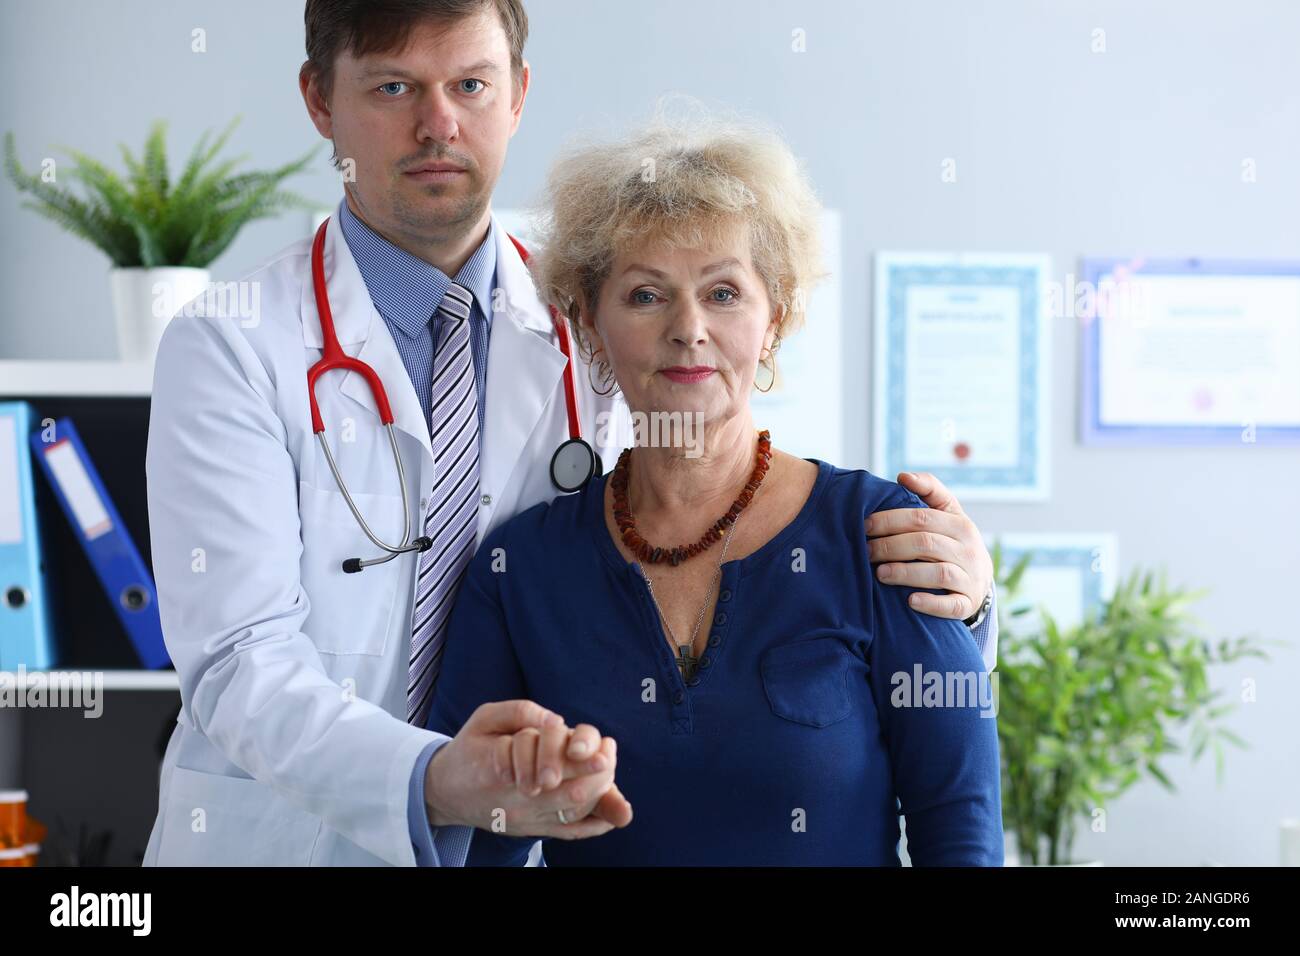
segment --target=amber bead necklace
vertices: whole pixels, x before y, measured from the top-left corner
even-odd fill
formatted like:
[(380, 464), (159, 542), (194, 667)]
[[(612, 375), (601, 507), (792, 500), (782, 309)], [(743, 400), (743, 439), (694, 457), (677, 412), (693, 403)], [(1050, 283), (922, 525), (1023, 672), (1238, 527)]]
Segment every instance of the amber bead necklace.
[(725, 531), (732, 525), (752, 499), (770, 466), (771, 455), (769, 430), (759, 432), (755, 466), (744, 488), (728, 510), (694, 543), (665, 548), (652, 545), (639, 534), (627, 498), (630, 469), (630, 447), (621, 453), (611, 478), (611, 487), (613, 495), (613, 515), (623, 541), (628, 548), (641, 562), (654, 564), (666, 561), (674, 566), (705, 551), (720, 539)]

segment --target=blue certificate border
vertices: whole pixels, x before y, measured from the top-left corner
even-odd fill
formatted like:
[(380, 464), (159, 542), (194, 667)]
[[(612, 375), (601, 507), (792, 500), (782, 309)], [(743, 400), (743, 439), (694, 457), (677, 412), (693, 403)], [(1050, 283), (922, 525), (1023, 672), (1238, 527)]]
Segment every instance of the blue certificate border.
[[(888, 398), (890, 413), (887, 417), (886, 456), (890, 470), (926, 470), (951, 487), (980, 487), (1013, 490), (1040, 486), (1043, 476), (1039, 474), (1039, 348), (1042, 270), (1032, 265), (895, 264), (887, 265), (888, 298), (886, 322), (887, 326)], [(1010, 467), (969, 467), (907, 461), (904, 454), (905, 442), (906, 295), (910, 285), (926, 286), (1015, 287), (1021, 292), (1020, 339), (1020, 431), (1017, 463)]]
[[(1179, 426), (1161, 424), (1139, 425), (1114, 425), (1100, 421), (1100, 380), (1104, 371), (1100, 366), (1100, 322), (1093, 319), (1084, 323), (1081, 331), (1082, 387), (1080, 406), (1080, 430), (1083, 443), (1096, 445), (1211, 444), (1242, 444), (1242, 425), (1216, 426), (1191, 424)], [(1236, 260), (1191, 258), (1147, 260), (1112, 256), (1083, 258), (1081, 270), (1083, 280), (1098, 288), (1100, 282), (1122, 265), (1131, 274), (1158, 275), (1201, 275), (1300, 276), (1300, 260)], [(1294, 426), (1256, 426), (1254, 444), (1300, 444), (1300, 425)]]
[(1036, 547), (1031, 545), (1022, 547), (1010, 546), (1004, 543), (1002, 547), (1002, 560), (1004, 567), (1012, 567), (1026, 554), (1031, 554), (1029, 567), (1036, 569), (1049, 568), (1062, 568), (1077, 571), (1081, 585), (1081, 608), (1085, 618), (1096, 615), (1106, 597), (1103, 593), (1103, 575), (1092, 570), (1095, 546), (1058, 546)]

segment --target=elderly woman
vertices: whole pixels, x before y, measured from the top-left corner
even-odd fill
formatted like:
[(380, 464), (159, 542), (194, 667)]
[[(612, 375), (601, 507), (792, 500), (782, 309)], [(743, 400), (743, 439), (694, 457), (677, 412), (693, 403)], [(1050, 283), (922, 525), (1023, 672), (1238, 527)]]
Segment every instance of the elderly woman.
[[(551, 173), (547, 227), (533, 267), (540, 289), (571, 320), (581, 347), (635, 413), (677, 413), (703, 425), (701, 445), (638, 444), (581, 490), (516, 516), (485, 539), (467, 572), (453, 614), (428, 727), (453, 734), (483, 702), (527, 697), (563, 715), (570, 724), (591, 723), (618, 742), (618, 786), (635, 809), (632, 824), (592, 840), (545, 842), (547, 865), (899, 864), (899, 814), (905, 817), (910, 857), (917, 864), (1002, 864), (998, 745), (992, 710), (973, 693), (958, 700), (943, 689), (987, 678), (980, 654), (966, 626), (912, 610), (908, 589), (880, 583), (872, 573), (863, 521), (877, 510), (923, 506), (914, 495), (889, 480), (782, 452), (754, 419), (748, 399), (756, 383), (770, 379), (779, 342), (797, 327), (807, 288), (818, 276), (818, 204), (793, 155), (776, 135), (712, 122), (703, 132), (660, 123), (628, 142), (582, 148)], [(475, 831), (468, 863), (523, 863), (533, 841), (511, 835), (511, 820), (497, 818)]]

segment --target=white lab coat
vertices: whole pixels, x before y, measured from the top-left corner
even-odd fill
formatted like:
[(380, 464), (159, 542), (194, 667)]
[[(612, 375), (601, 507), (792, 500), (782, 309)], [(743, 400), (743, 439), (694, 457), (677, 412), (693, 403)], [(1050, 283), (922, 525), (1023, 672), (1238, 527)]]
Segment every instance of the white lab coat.
[[(408, 657), (417, 557), (413, 552), (350, 576), (340, 570), (343, 559), (378, 555), (348, 510), (311, 427), (305, 372), (320, 356), (321, 336), (311, 279), (309, 239), (288, 248), (245, 279), (259, 284), (259, 317), (174, 317), (163, 336), (156, 361), (147, 460), (152, 558), (166, 643), (178, 673), (182, 707), (161, 768), (159, 809), (144, 864), (413, 865), (407, 814), (408, 784), (416, 757), (434, 735), (405, 721)], [(336, 331), (343, 350), (373, 366), (388, 391), (406, 474), (411, 515), (404, 515), (390, 445), (363, 377), (351, 371), (323, 375), (316, 392), (331, 448), (354, 500), (380, 539), (400, 542), (404, 520), (420, 525), (421, 492), (434, 484), (434, 463), (421, 407), (385, 322), (376, 310), (336, 220), (327, 229), (324, 262)], [(526, 267), (499, 221), (494, 220), (500, 298), (490, 334), (481, 478), (478, 539), (511, 516), (556, 494), (548, 474), (551, 455), (568, 434), (562, 374), (565, 360)], [(627, 405), (592, 392), (585, 363), (573, 349), (582, 431), (610, 469), (628, 432)]]

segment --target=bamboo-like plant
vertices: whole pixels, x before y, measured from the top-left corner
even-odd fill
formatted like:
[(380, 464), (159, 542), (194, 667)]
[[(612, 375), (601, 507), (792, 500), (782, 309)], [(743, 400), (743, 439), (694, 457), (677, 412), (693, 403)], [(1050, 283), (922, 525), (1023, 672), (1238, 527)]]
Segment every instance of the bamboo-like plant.
[[(241, 118), (237, 117), (209, 146), (210, 131), (204, 132), (175, 183), (169, 176), (165, 145), (166, 121), (158, 120), (152, 127), (139, 160), (121, 143), (120, 148), (128, 172), (124, 178), (81, 151), (60, 146), (74, 161), (65, 175), (84, 184), (86, 196), (80, 197), (70, 189), (20, 167), (12, 131), (5, 135), (5, 170), (19, 190), (35, 198), (22, 204), (100, 248), (117, 267), (207, 266), (228, 247), (242, 227), (253, 220), (274, 216), (290, 208), (308, 208), (317, 205), (300, 196), (277, 188), (284, 179), (303, 170), (319, 147), (299, 159), (272, 170), (234, 173), (235, 168), (249, 157), (242, 155), (212, 164)], [(54, 181), (63, 170), (56, 166)]]
[[(1225, 741), (1244, 748), (1246, 742), (1221, 725), (1235, 704), (1220, 701), (1223, 692), (1209, 688), (1208, 668), (1248, 657), (1268, 659), (1259, 642), (1245, 637), (1212, 642), (1200, 635), (1185, 607), (1204, 593), (1168, 588), (1165, 576), (1134, 570), (1099, 611), (1071, 629), (1061, 630), (1046, 611), (1040, 611), (1040, 626), (1018, 630), (1011, 619), (1033, 609), (1023, 608), (999, 620), (998, 715), (1004, 830), (1015, 835), (1023, 860), (1037, 866), (1045, 843), (1047, 864), (1069, 863), (1077, 825), (1147, 775), (1171, 792), (1176, 789), (1158, 763), (1163, 756), (1183, 751), (1174, 734), (1188, 727), (1193, 761), (1209, 747), (1215, 752), (1217, 779), (1223, 779)], [(1004, 569), (1000, 543), (994, 543), (993, 556), (1001, 606), (1009, 609), (1032, 555), (1026, 554), (1011, 569)]]

